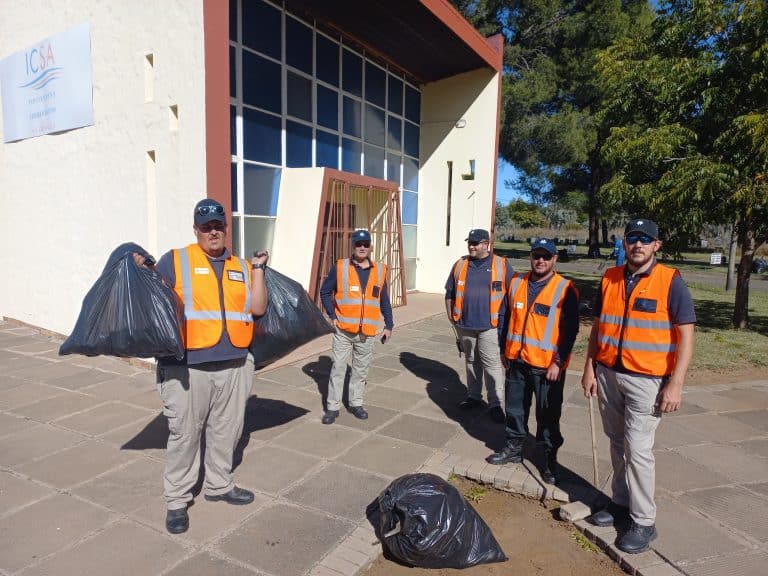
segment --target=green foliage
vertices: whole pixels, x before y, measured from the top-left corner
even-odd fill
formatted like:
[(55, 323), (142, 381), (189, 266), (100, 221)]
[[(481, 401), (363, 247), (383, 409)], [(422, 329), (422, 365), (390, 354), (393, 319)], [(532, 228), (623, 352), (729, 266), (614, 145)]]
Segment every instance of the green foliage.
[(463, 493), (464, 497), (468, 500), (475, 503), (479, 503), (484, 497), (487, 491), (482, 487), (478, 485), (474, 485), (469, 488)]

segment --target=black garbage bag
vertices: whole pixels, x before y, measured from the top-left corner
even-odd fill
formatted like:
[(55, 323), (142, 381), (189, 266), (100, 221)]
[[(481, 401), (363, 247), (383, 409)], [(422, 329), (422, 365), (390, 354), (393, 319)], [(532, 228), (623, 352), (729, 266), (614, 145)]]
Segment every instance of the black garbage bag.
[(268, 305), (265, 314), (256, 319), (253, 339), (250, 349), (256, 369), (261, 368), (285, 356), (300, 346), (318, 337), (333, 332), (333, 328), (310, 298), (301, 284), (271, 268), (265, 268), (265, 281), (268, 293)]
[(133, 252), (149, 256), (143, 248), (133, 243), (124, 243), (112, 252), (99, 278), (84, 298), (80, 314), (72, 333), (59, 349), (59, 355), (80, 354), (88, 356), (105, 355), (124, 357), (175, 357), (180, 360), (184, 357), (184, 347), (180, 328), (183, 324), (183, 307), (175, 292), (163, 283), (157, 273), (147, 268), (136, 266), (132, 256)]
[(488, 526), (463, 497), (456, 488), (436, 475), (417, 473), (402, 476), (392, 482), (378, 497), (380, 517), (379, 528), (384, 547), (395, 559), (409, 566), (428, 568), (464, 568), (485, 563), (501, 562), (507, 559)]

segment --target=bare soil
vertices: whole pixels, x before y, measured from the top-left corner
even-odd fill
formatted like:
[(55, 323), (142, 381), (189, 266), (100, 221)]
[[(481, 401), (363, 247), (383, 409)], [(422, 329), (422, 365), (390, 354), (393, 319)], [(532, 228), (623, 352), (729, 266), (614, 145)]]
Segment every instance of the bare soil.
[(536, 500), (478, 485), (464, 478), (456, 478), (451, 481), (464, 495), (474, 486), (476, 494), (480, 488), (485, 491), (479, 501), (470, 503), (488, 525), (508, 558), (506, 562), (480, 565), (461, 570), (451, 569), (427, 569), (407, 567), (380, 556), (365, 573), (366, 576), (446, 576), (453, 575), (472, 576), (547, 575), (556, 574), (560, 576), (618, 576), (624, 574), (618, 566), (600, 551), (584, 541), (576, 529), (569, 523), (556, 520), (554, 514), (557, 504), (544, 505)]

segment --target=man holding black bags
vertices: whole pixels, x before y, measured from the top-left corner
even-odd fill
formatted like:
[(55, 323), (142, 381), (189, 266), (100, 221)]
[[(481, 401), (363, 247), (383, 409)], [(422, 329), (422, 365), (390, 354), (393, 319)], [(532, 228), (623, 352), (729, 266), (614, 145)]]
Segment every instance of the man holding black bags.
[[(173, 358), (158, 358), (157, 380), (170, 432), (167, 446), (164, 489), (167, 508), (166, 529), (173, 534), (185, 532), (189, 525), (187, 508), (193, 497), (191, 491), (198, 479), (201, 435), (204, 429), (206, 435), (204, 492), (206, 500), (242, 505), (253, 502), (254, 494), (235, 485), (232, 472), (233, 454), (243, 430), (245, 408), (250, 392), (254, 368), (247, 352), (253, 336), (254, 317), (266, 312), (268, 296), (263, 276), (269, 253), (260, 252), (249, 262), (231, 255), (226, 246), (227, 222), (223, 206), (214, 200), (204, 199), (195, 205), (193, 229), (197, 242), (184, 248), (172, 250), (161, 257), (155, 269), (173, 289), (183, 303), (186, 321), (183, 331), (186, 355), (180, 362)], [(133, 254), (138, 265), (152, 265), (141, 256)]]

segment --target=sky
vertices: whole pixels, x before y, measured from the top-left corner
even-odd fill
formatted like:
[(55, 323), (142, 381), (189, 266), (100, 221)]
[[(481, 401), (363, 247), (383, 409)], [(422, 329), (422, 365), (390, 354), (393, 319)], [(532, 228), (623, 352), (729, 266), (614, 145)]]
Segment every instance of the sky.
[(514, 190), (506, 188), (504, 185), (504, 180), (515, 180), (517, 177), (518, 171), (508, 163), (500, 158), (499, 159), (496, 186), (496, 199), (504, 205), (508, 204), (512, 200), (513, 200), (521, 196)]

